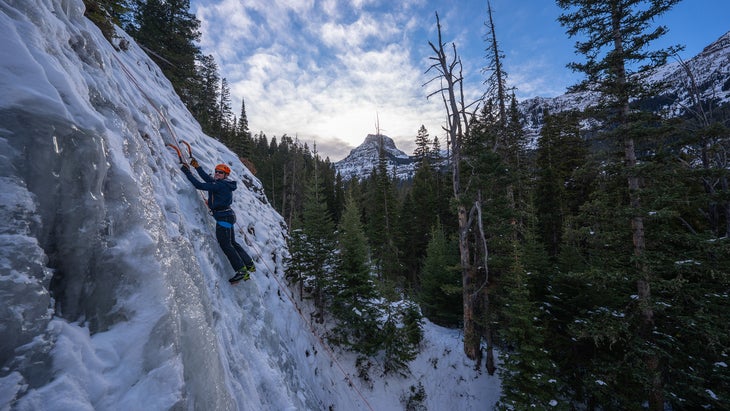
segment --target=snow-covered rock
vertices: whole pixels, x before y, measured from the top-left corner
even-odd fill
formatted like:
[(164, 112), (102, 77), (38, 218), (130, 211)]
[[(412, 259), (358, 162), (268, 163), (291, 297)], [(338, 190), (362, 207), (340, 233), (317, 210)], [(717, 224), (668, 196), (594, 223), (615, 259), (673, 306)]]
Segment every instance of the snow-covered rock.
[[(684, 63), (675, 60), (655, 69), (648, 77), (647, 81), (665, 83), (666, 89), (656, 98), (652, 109), (667, 117), (676, 117), (684, 115), (694, 107), (693, 89), (699, 94), (704, 102), (712, 102), (717, 107), (730, 103), (730, 31), (706, 47), (700, 53)], [(587, 108), (598, 104), (601, 97), (599, 93), (584, 91), (564, 94), (553, 98), (537, 97), (519, 102), (519, 109), (523, 116), (525, 130), (529, 138), (533, 140), (538, 136), (543, 123), (543, 112), (557, 113), (570, 110), (583, 111)]]
[(388, 172), (392, 175), (396, 175), (399, 179), (403, 180), (411, 178), (414, 174), (416, 165), (413, 158), (397, 148), (394, 142), (390, 137), (380, 134), (376, 135), (368, 134), (362, 144), (350, 151), (348, 156), (334, 164), (336, 171), (341, 174), (344, 180), (349, 180), (354, 178), (361, 179), (365, 178), (371, 174), (373, 170), (377, 168), (380, 160), (381, 145), (387, 164)]

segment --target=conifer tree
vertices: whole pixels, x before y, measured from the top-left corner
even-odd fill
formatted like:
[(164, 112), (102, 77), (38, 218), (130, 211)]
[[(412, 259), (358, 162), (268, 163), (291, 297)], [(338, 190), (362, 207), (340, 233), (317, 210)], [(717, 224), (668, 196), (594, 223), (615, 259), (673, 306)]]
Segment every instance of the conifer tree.
[(327, 302), (325, 290), (329, 283), (332, 270), (336, 263), (335, 258), (336, 241), (335, 234), (335, 226), (329, 213), (325, 200), (319, 176), (315, 173), (310, 180), (303, 209), (302, 228), (306, 240), (310, 245), (310, 254), (305, 257), (310, 261), (307, 265), (310, 269), (303, 280), (306, 281), (305, 288), (310, 290), (316, 306), (319, 310), (318, 317), (320, 321), (324, 321), (324, 310)]
[(487, 27), (487, 58), (488, 64), (483, 71), (490, 73), (485, 81), (487, 88), (485, 95), (491, 97), (496, 104), (496, 113), (499, 124), (506, 129), (507, 121), (507, 104), (508, 98), (507, 75), (504, 69), (503, 62), (504, 56), (498, 44), (496, 33), (496, 29), (493, 18), (493, 14), (490, 1), (487, 1), (487, 20), (485, 24)]
[(247, 159), (251, 158), (253, 149), (253, 142), (250, 130), (249, 131), (248, 118), (245, 106), (245, 101), (242, 97), (241, 105), (241, 109), (237, 124), (236, 125), (235, 139), (231, 148), (240, 158)]
[(383, 362), (384, 374), (399, 373), (404, 377), (409, 376), (408, 363), (416, 358), (423, 335), (421, 322), (422, 318), (415, 304), (407, 301), (402, 304), (387, 306), (385, 310), (386, 314), (381, 334), (383, 338), (382, 344), (384, 361)]
[(452, 240), (448, 239), (440, 223), (438, 221), (431, 229), (430, 237), (423, 266), (420, 275), (420, 290), (418, 294), (418, 299), (425, 316), (438, 325), (454, 327), (459, 324), (463, 315), (461, 302), (462, 290), (461, 277), (459, 267), (458, 245)]
[(349, 196), (338, 231), (339, 258), (337, 267), (329, 284), (327, 290), (331, 300), (330, 310), (337, 320), (337, 324), (334, 329), (334, 340), (359, 352), (372, 355), (379, 349), (380, 345), (377, 334), (372, 331), (378, 328), (377, 318), (378, 314), (376, 297), (377, 293), (370, 275), (369, 255), (366, 238), (361, 224), (359, 206)]
[(230, 89), (226, 78), (222, 78), (220, 85), (218, 108), (219, 111), (216, 119), (218, 123), (217, 126), (217, 138), (225, 144), (228, 145), (232, 145), (232, 133), (234, 129), (234, 118), (231, 105), (231, 100)]
[(558, 257), (563, 239), (563, 232), (566, 219), (571, 215), (576, 214), (580, 205), (586, 200), (583, 182), (578, 178), (577, 170), (586, 163), (587, 147), (580, 135), (578, 114), (574, 112), (564, 112), (555, 115), (544, 113), (544, 120), (536, 154), (536, 206), (538, 234), (549, 255), (554, 258)]
[[(649, 69), (664, 63), (672, 48), (648, 52), (649, 45), (667, 31), (663, 25), (649, 30), (653, 20), (673, 7), (680, 0), (613, 0), (598, 2), (590, 0), (557, 0), (558, 5), (566, 11), (558, 20), (566, 27), (569, 35), (582, 35), (586, 40), (576, 42), (576, 50), (587, 58), (583, 63), (571, 63), (569, 67), (586, 74), (586, 79), (577, 88), (596, 90), (603, 95), (607, 123), (623, 146), (625, 169), (621, 173), (626, 175), (628, 204), (623, 210), (631, 236), (619, 250), (627, 250), (622, 260), (627, 264), (620, 266), (612, 265), (615, 271), (604, 274), (615, 281), (627, 275), (636, 285), (637, 303), (631, 307), (627, 318), (636, 318), (635, 331), (639, 337), (635, 342), (628, 339), (622, 355), (642, 359), (642, 366), (632, 374), (642, 382), (637, 382), (644, 392), (635, 394), (637, 404), (646, 399), (650, 411), (662, 411), (665, 406), (664, 371), (660, 352), (655, 345), (656, 323), (652, 289), (657, 274), (653, 269), (646, 253), (645, 219), (641, 201), (641, 179), (637, 165), (636, 138), (642, 135), (642, 131), (632, 126), (630, 99), (641, 97), (650, 85), (646, 80)], [(607, 329), (611, 325), (625, 329), (628, 325), (618, 321), (603, 321), (600, 331), (587, 326), (598, 333)], [(610, 320), (598, 314), (591, 319), (592, 325), (598, 325), (600, 320)], [(615, 286), (607, 288), (614, 292), (628, 292), (622, 287)], [(631, 394), (623, 401), (632, 402)], [(623, 337), (621, 331), (612, 338)]]
[(200, 38), (200, 22), (194, 14), (190, 13), (190, 0), (130, 0), (132, 11), (132, 19), (125, 29), (139, 44), (143, 46), (153, 61), (157, 62), (165, 75), (170, 81), (183, 102), (190, 108), (195, 104), (196, 60), (200, 55), (200, 49), (197, 43)]
[(529, 274), (521, 262), (529, 259), (524, 254), (516, 258), (510, 271), (501, 278), (503, 292), (496, 297), (503, 302), (500, 324), (500, 333), (505, 344), (505, 352), (502, 357), (503, 365), (500, 369), (503, 391), (496, 409), (504, 410), (531, 409), (572, 410), (571, 403), (561, 395), (562, 384), (558, 381), (559, 371), (545, 347), (544, 332), (542, 325), (541, 315), (531, 294), (528, 280)]
[(344, 208), (345, 202), (344, 189), (342, 184), (338, 185), (337, 180), (336, 171), (333, 164), (327, 159), (323, 160), (319, 155), (315, 153), (315, 161), (317, 161), (317, 169), (320, 170), (323, 179), (323, 183), (326, 188), (325, 193), (326, 201), (330, 213), (335, 223), (339, 223)]
[(327, 159), (327, 163), (330, 168), (331, 173), (335, 175), (334, 187), (333, 196), (333, 204), (332, 206), (336, 213), (335, 217), (337, 221), (341, 221), (341, 215), (345, 207), (346, 201), (346, 194), (345, 183), (341, 175), (342, 174), (337, 173), (333, 165), (329, 163), (329, 159)]
[[(651, 162), (647, 162), (644, 174), (653, 176), (641, 191), (646, 209), (651, 210), (647, 215), (646, 254), (655, 275), (652, 284), (652, 299), (657, 302), (654, 306), (655, 335), (652, 341), (660, 353), (659, 359), (663, 365), (664, 389), (677, 395), (667, 396), (666, 401), (672, 408), (701, 409), (727, 409), (730, 405), (730, 392), (716, 389), (730, 384), (730, 371), (720, 365), (728, 355), (727, 348), (730, 343), (730, 332), (727, 327), (730, 317), (730, 304), (722, 293), (730, 288), (730, 240), (725, 236), (717, 236), (715, 222), (704, 213), (711, 197), (703, 184), (697, 180), (697, 170), (688, 169), (685, 163), (677, 161), (676, 150), (686, 154), (686, 147), (672, 147), (667, 141), (675, 141), (673, 127), (659, 129), (662, 143)], [(648, 120), (653, 126), (659, 120), (650, 116)]]
[(431, 163), (433, 164), (437, 164), (441, 159), (441, 148), (438, 136), (434, 136), (431, 149), (430, 151)]
[(728, 110), (721, 110), (712, 102), (708, 104), (703, 98), (694, 72), (686, 62), (679, 60), (689, 79), (687, 91), (691, 99), (691, 105), (687, 108), (690, 114), (686, 124), (687, 133), (682, 133), (677, 146), (680, 160), (690, 169), (700, 168), (701, 181), (705, 191), (709, 198), (708, 204), (703, 206), (706, 210), (706, 216), (716, 236), (730, 236), (730, 177), (718, 171), (730, 169), (730, 156), (728, 156), (728, 136), (730, 132), (727, 127), (728, 121)]
[[(483, 317), (480, 311), (484, 304), (485, 295), (481, 286), (485, 282), (474, 261), (486, 261), (485, 251), (483, 247), (478, 248), (476, 257), (472, 258), (472, 245), (470, 241), (470, 231), (473, 227), (469, 217), (471, 204), (464, 196), (465, 187), (461, 180), (462, 150), (464, 142), (470, 140), (469, 131), (470, 115), (466, 109), (468, 105), (464, 100), (462, 67), (453, 45), (454, 56), (448, 56), (441, 31), (440, 19), (436, 13), (438, 40), (436, 44), (428, 42), (435, 54), (431, 59), (435, 61), (427, 71), (435, 70), (437, 74), (434, 80), (438, 79), (442, 85), (435, 94), (440, 94), (444, 102), (447, 112), (448, 125), (446, 128), (451, 156), (450, 160), (453, 198), (456, 207), (458, 230), (460, 263), (463, 285), (463, 297), (464, 351), (466, 355), (480, 365), (482, 356), (481, 343), (483, 335), (479, 327), (480, 321)], [(483, 232), (479, 231), (476, 235), (483, 239)], [(493, 364), (488, 364), (489, 371), (493, 372)]]
[(84, 0), (85, 10), (84, 15), (95, 23), (100, 29), (107, 40), (111, 41), (114, 34), (114, 25), (122, 26), (125, 14), (129, 12), (129, 4), (128, 0)]
[(400, 241), (398, 247), (402, 252), (402, 261), (407, 279), (410, 286), (417, 287), (417, 275), (422, 265), (430, 235), (431, 229), (436, 222), (441, 211), (448, 212), (448, 210), (440, 210), (440, 202), (438, 197), (436, 176), (430, 164), (428, 157), (423, 157), (415, 172), (410, 190), (406, 194), (402, 202), (399, 221)]
[(463, 180), (469, 182), (462, 198), (472, 204), (468, 219), (475, 228), (468, 233), (468, 239), (480, 258), (472, 261), (478, 274), (475, 289), (481, 290), (482, 295), (475, 311), (479, 313), (477, 325), (481, 338), (487, 343), (487, 370), (493, 374), (496, 368), (493, 359), (494, 338), (498, 336), (498, 323), (492, 320), (499, 316), (500, 306), (493, 303), (494, 296), (503, 292), (499, 279), (509, 271), (512, 265), (519, 257), (520, 246), (519, 241), (523, 231), (515, 201), (515, 189), (518, 173), (507, 162), (505, 144), (494, 144), (499, 140), (506, 141), (504, 135), (506, 131), (486, 104), (487, 108), (471, 122), (469, 137), (463, 144)]
[(413, 154), (415, 162), (420, 163), (424, 158), (429, 157), (430, 153), (430, 148), (429, 146), (431, 143), (428, 132), (423, 124), (419, 129), (417, 134), (415, 143), (416, 147)]
[[(311, 284), (312, 273), (316, 272), (313, 259), (309, 258), (315, 253), (314, 247), (314, 243), (309, 242), (304, 230), (301, 228), (302, 222), (296, 221), (289, 226), (291, 227), (287, 241), (287, 247), (289, 254), (286, 260), (286, 277), (292, 287), (298, 288), (300, 301), (304, 299), (304, 293), (305, 283)], [(307, 288), (309, 291), (309, 284)]]
[(218, 86), (220, 79), (218, 72), (218, 67), (212, 55), (204, 55), (199, 58), (197, 69), (197, 80), (195, 86), (194, 93), (196, 97), (195, 101), (189, 109), (198, 122), (205, 133), (212, 136), (217, 132), (217, 121), (219, 110), (218, 105), (219, 97)]
[(397, 213), (398, 205), (396, 201), (393, 182), (387, 168), (387, 160), (383, 144), (382, 135), (378, 135), (380, 138), (378, 167), (370, 176), (367, 195), (367, 231), (379, 277), (383, 280), (399, 282), (400, 271), (399, 252), (396, 246), (398, 242), (396, 229), (397, 225)]
[(237, 126), (237, 133), (242, 136), (247, 137), (245, 138), (251, 139), (251, 134), (249, 129), (248, 118), (246, 111), (245, 103), (245, 99), (242, 98), (241, 105), (241, 109), (239, 119)]

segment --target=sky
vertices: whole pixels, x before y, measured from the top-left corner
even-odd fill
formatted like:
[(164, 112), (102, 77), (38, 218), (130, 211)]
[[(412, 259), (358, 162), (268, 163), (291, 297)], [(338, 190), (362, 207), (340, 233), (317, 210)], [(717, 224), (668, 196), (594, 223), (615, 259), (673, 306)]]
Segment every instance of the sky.
[[(435, 91), (434, 70), (429, 71), (434, 53), (428, 42), (437, 43), (435, 12), (439, 14), (444, 42), (455, 45), (462, 62), (468, 102), (482, 94), (481, 86), (485, 78), (482, 70), (485, 65), (486, 0), (349, 0), (191, 0), (191, 10), (201, 22), (201, 47), (204, 53), (213, 55), (231, 90), (234, 113), (238, 116), (244, 99), (250, 129), (254, 134), (262, 132), (269, 138), (287, 135), (305, 142), (322, 156), (337, 162), (377, 130), (393, 139), (401, 150), (412, 155), (416, 133), (422, 124), (444, 144), (445, 113), (440, 97), (426, 97)], [(574, 52), (575, 39), (569, 38), (556, 20), (562, 11), (552, 0), (491, 0), (494, 24), (510, 86), (515, 87), (518, 99), (558, 96), (582, 78), (565, 67), (569, 62), (581, 60)], [(685, 45), (681, 58), (689, 59), (729, 30), (730, 1), (724, 0), (685, 0), (657, 21), (671, 30), (656, 46)]]

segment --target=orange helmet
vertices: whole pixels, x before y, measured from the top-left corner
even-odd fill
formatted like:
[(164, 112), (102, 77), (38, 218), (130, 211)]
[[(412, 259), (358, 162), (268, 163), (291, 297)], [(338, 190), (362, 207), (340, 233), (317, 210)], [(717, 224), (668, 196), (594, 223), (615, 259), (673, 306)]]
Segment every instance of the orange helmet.
[(227, 175), (229, 175), (231, 171), (230, 167), (225, 164), (219, 164), (215, 167), (215, 171), (219, 171), (223, 172)]

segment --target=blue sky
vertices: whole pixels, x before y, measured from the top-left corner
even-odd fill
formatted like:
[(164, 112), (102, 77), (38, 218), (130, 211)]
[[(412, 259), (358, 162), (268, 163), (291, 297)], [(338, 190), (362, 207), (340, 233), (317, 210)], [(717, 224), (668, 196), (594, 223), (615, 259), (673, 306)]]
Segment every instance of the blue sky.
[[(481, 0), (191, 0), (191, 9), (201, 22), (203, 52), (215, 56), (221, 76), (226, 78), (231, 89), (234, 111), (238, 115), (244, 97), (251, 132), (264, 132), (269, 138), (286, 134), (306, 142), (333, 161), (342, 159), (369, 134), (374, 134), (378, 123), (382, 133), (392, 137), (404, 152), (411, 154), (416, 134), (422, 124), (444, 144), (444, 112), (440, 98), (425, 99), (434, 86), (424, 86), (433, 76), (427, 72), (433, 52), (427, 42), (437, 42), (435, 12), (439, 13), (444, 41), (454, 43), (463, 63), (468, 95), (475, 97), (481, 94), (482, 68), (485, 64), (486, 0)], [(558, 96), (582, 77), (566, 68), (566, 64), (580, 59), (574, 53), (574, 39), (569, 38), (556, 20), (561, 11), (551, 0), (492, 0), (494, 22), (510, 85), (516, 87), (518, 99)], [(688, 59), (729, 30), (730, 0), (685, 0), (656, 23), (669, 26), (670, 32), (657, 46), (682, 44), (687, 47), (680, 57)]]

